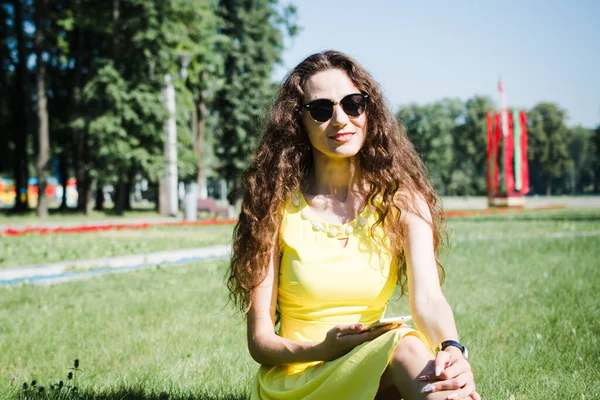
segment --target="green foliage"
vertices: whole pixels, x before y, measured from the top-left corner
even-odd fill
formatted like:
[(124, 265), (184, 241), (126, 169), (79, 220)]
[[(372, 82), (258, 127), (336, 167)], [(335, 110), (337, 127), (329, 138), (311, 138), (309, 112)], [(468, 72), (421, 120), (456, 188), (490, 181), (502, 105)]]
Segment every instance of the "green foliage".
[(592, 192), (595, 176), (594, 163), (598, 157), (594, 148), (593, 137), (594, 131), (578, 126), (573, 128), (569, 129), (569, 138), (568, 147), (569, 157), (572, 161), (572, 164), (568, 171), (563, 177), (565, 181), (562, 186), (571, 193), (580, 193), (585, 191)]
[(152, 179), (156, 179), (162, 166), (162, 148), (163, 142), (162, 127), (167, 114), (161, 100), (158, 86), (144, 83), (133, 86), (122, 78), (121, 74), (115, 69), (112, 63), (107, 63), (84, 88), (82, 100), (83, 115), (74, 121), (74, 128), (84, 129), (89, 133), (87, 146), (97, 150), (90, 155), (91, 172), (103, 182), (115, 182), (132, 167), (142, 171)]
[(456, 158), (456, 162), (454, 167), (453, 184), (456, 184), (458, 193), (465, 195), (486, 194), (486, 160), (487, 138), (486, 115), (488, 111), (496, 109), (495, 103), (491, 98), (484, 96), (474, 96), (466, 101), (465, 106), (465, 114), (462, 122), (457, 128), (454, 137), (454, 150)]
[(566, 112), (557, 105), (552, 103), (540, 103), (527, 113), (528, 122), (527, 127), (529, 143), (528, 144), (528, 159), (534, 168), (537, 168), (543, 179), (547, 195), (551, 193), (553, 180), (560, 177), (572, 167), (573, 163), (569, 156), (568, 147), (570, 133), (565, 124)]
[(464, 113), (464, 106), (459, 99), (445, 99), (440, 101), (424, 105), (410, 104), (400, 110), (398, 117), (403, 123), (411, 140), (415, 145), (430, 173), (431, 178), (437, 190), (443, 193), (451, 193), (455, 192), (456, 187), (452, 185), (452, 174), (456, 159), (454, 150), (456, 133), (459, 119)]
[(591, 141), (590, 150), (593, 157), (592, 164), (594, 188), (596, 192), (600, 191), (600, 124), (594, 131), (591, 137)]
[(282, 15), (276, 7), (276, 0), (223, 0), (219, 2), (218, 14), (223, 21), (222, 33), (230, 39), (227, 43), (222, 43), (221, 49), (224, 55), (224, 84), (216, 94), (215, 105), (219, 114), (219, 124), (216, 133), (218, 144), (216, 152), (221, 162), (220, 167), (221, 175), (228, 180), (230, 187), (229, 199), (233, 202), (241, 195), (239, 186), (241, 173), (248, 165), (249, 157), (257, 142), (257, 134), (260, 123), (259, 119), (272, 96), (272, 86), (270, 82), (270, 74), (275, 63), (279, 61), (283, 47), (283, 35), (281, 28), (286, 26), (288, 34), (293, 35), (297, 31), (292, 21), (295, 9), (287, 8)]
[[(423, 105), (410, 104), (402, 108), (398, 117), (428, 168), (436, 189), (443, 195), (484, 195), (486, 191), (486, 172), (487, 142), (486, 113), (497, 108), (491, 98), (483, 96), (474, 96), (463, 103), (456, 99), (447, 99)], [(565, 124), (566, 112), (554, 103), (540, 103), (527, 113), (528, 155), (531, 193), (591, 193), (600, 189), (600, 126), (595, 132), (581, 127), (567, 128)]]
[[(60, 0), (49, 2), (48, 17), (37, 27), (32, 17), (40, 3), (16, 0), (22, 7), (26, 25), (35, 28), (23, 30), (24, 60), (32, 55), (33, 31), (44, 29), (44, 56), (47, 66), (47, 86), (52, 157), (60, 157), (62, 174), (66, 176), (76, 175), (82, 188), (92, 186), (87, 177), (99, 184), (127, 182), (137, 174), (156, 182), (163, 169), (163, 125), (166, 115), (161, 97), (165, 74), (170, 74), (176, 87), (179, 179), (185, 181), (195, 180), (199, 167), (204, 168), (205, 176), (214, 177), (219, 157), (228, 158), (229, 151), (219, 153), (212, 150), (226, 135), (220, 131), (228, 111), (234, 115), (233, 125), (226, 126), (228, 132), (234, 127), (240, 139), (239, 146), (235, 139), (226, 148), (233, 149), (235, 168), (243, 168), (252, 146), (245, 140), (252, 135), (252, 128), (270, 94), (270, 71), (281, 55), (283, 35), (297, 32), (294, 6), (280, 7), (276, 0), (244, 1), (239, 8), (235, 2), (225, 5), (213, 0), (168, 0), (157, 2), (137, 0), (111, 2), (96, 0)], [(28, 90), (16, 87), (14, 73), (16, 66), (16, 35), (14, 6), (0, 6), (0, 34), (3, 39), (0, 43), (0, 87), (3, 93), (27, 93), (30, 105), (35, 98), (32, 85)], [(33, 110), (25, 110), (16, 116), (13, 104), (3, 96), (0, 100), (0, 128), (11, 133), (2, 137), (0, 172), (14, 169), (14, 158), (33, 157), (30, 153), (14, 155), (13, 122), (30, 118)], [(249, 102), (222, 109), (217, 95), (224, 87), (233, 103), (249, 92)], [(243, 76), (226, 75), (225, 61), (227, 56)], [(33, 73), (31, 65), (24, 81), (32, 81)]]

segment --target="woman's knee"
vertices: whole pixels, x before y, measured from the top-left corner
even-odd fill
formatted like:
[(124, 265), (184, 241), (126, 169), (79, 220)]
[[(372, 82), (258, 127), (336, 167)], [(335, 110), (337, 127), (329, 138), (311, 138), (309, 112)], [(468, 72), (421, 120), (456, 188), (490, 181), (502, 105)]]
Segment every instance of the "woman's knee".
[(404, 364), (417, 362), (420, 363), (426, 362), (433, 359), (433, 357), (429, 350), (421, 339), (414, 335), (406, 335), (400, 340), (395, 349), (393, 354), (392, 361), (394, 363)]

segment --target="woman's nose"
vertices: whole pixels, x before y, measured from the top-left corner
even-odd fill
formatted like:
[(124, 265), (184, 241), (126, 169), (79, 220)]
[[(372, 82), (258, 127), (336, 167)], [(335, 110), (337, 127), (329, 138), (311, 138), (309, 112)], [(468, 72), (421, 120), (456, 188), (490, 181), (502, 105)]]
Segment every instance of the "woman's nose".
[(334, 126), (343, 126), (347, 125), (349, 121), (349, 117), (348, 116), (344, 111), (341, 105), (337, 103), (334, 107), (333, 113), (331, 121)]

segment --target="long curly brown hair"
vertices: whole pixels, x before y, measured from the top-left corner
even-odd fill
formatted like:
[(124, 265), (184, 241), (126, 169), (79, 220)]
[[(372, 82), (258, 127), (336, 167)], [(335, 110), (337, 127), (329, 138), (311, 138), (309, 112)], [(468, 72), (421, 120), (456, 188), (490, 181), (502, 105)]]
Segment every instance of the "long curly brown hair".
[[(240, 216), (233, 234), (233, 253), (230, 261), (227, 283), (230, 293), (230, 298), (244, 313), (251, 307), (251, 293), (266, 277), (271, 254), (278, 245), (278, 231), (282, 218), (283, 203), (298, 190), (313, 166), (311, 145), (300, 118), (304, 95), (303, 89), (308, 79), (319, 72), (331, 69), (338, 69), (345, 72), (357, 88), (368, 95), (366, 140), (358, 154), (361, 173), (368, 186), (367, 203), (377, 208), (377, 225), (381, 225), (390, 243), (392, 253), (398, 266), (398, 282), (404, 295), (407, 289), (406, 262), (402, 244), (407, 235), (407, 229), (400, 216), (404, 209), (422, 215), (414, 206), (414, 194), (420, 194), (426, 202), (433, 219), (434, 248), (441, 281), (444, 281), (444, 270), (439, 261), (438, 254), (445, 237), (443, 213), (435, 191), (426, 173), (422, 162), (402, 127), (386, 105), (381, 89), (368, 72), (354, 60), (341, 52), (326, 51), (309, 56), (286, 76), (275, 101), (269, 112), (263, 134), (250, 165), (243, 177), (244, 193)], [(394, 207), (399, 212), (391, 212)]]

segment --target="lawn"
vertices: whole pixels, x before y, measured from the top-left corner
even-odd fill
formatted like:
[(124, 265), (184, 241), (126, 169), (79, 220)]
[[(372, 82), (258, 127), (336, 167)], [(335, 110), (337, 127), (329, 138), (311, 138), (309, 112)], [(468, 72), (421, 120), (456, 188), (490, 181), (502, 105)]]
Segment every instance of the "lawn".
[[(50, 286), (20, 285), (0, 288), (0, 399), (22, 395), (21, 384), (35, 379), (46, 387), (66, 377), (75, 358), (81, 360), (77, 383), (84, 399), (244, 399), (257, 366), (249, 356), (245, 347), (245, 328), (242, 318), (228, 305), (223, 280), (227, 262), (211, 261), (174, 268), (154, 268), (130, 273), (100, 276), (93, 279)], [(600, 398), (600, 296), (600, 210), (567, 210), (448, 219), (451, 247), (442, 260), (447, 272), (447, 280), (443, 288), (454, 310), (462, 341), (468, 345), (479, 389), (485, 399), (593, 399)], [(70, 238), (55, 246), (65, 249), (79, 248), (78, 257), (94, 257), (105, 245), (100, 243), (95, 251), (84, 235), (56, 235)], [(389, 316), (407, 311), (406, 299), (390, 301)], [(195, 239), (219, 236), (204, 226), (189, 231)], [(121, 252), (127, 244), (152, 239), (149, 235), (130, 242), (123, 240), (108, 251)], [(165, 227), (163, 241), (178, 241)], [(31, 246), (43, 247), (47, 235)]]
[(20, 236), (14, 236), (0, 237), (0, 269), (8, 267), (73, 260), (155, 252), (159, 251), (184, 248), (189, 248), (230, 243), (233, 225), (215, 225), (211, 226), (178, 226), (170, 227), (166, 226), (135, 230), (113, 230), (74, 234), (53, 234), (45, 235), (31, 234)]

